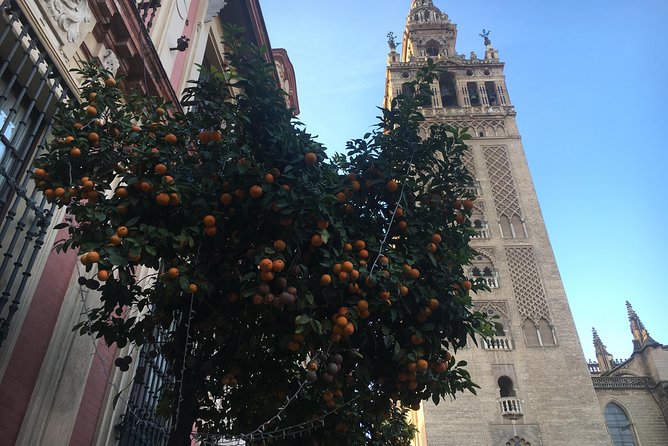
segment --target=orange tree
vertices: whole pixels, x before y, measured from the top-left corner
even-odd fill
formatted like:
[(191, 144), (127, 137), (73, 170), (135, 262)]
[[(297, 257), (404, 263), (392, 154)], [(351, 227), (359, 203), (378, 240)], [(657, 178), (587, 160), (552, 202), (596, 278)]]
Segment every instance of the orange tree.
[[(120, 91), (110, 74), (90, 63), (81, 69), (83, 102), (65, 105), (55, 121), (53, 144), (35, 163), (34, 178), (44, 195), (67, 209), (75, 221), (58, 250), (79, 249), (85, 270), (79, 284), (100, 291), (100, 302), (79, 329), (118, 345), (157, 346), (156, 328), (164, 331), (159, 350), (168, 360), (175, 384), (162, 389), (161, 411), (175, 423), (169, 444), (186, 445), (195, 423), (201, 439), (216, 441), (218, 435), (238, 436), (251, 444), (406, 444), (410, 435), (404, 409), (475, 387), (461, 360), (458, 364), (452, 355), (473, 333), (488, 330), (484, 316), (473, 311), (469, 291), (485, 288), (466, 279), (463, 269), (474, 253), (467, 243), (473, 231), (468, 220), (472, 206), (464, 188), (472, 180), (461, 161), (467, 136), (448, 126), (432, 126), (423, 139), (419, 135), (423, 118), (418, 109), (428, 100), (429, 84), (437, 69), (431, 62), (383, 115), (375, 131), (349, 143), (349, 156), (336, 155), (330, 162), (322, 146), (294, 122), (261, 51), (229, 37), (229, 66), (223, 71), (205, 71), (184, 94), (185, 113), (155, 98)], [(129, 357), (115, 361), (122, 371), (129, 370)]]

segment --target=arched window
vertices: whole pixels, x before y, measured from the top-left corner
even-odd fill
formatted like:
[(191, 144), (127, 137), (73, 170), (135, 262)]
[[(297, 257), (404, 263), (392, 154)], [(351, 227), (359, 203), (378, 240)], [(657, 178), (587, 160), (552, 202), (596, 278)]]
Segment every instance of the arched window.
[(523, 438), (519, 437), (520, 436), (516, 436), (507, 441), (505, 445), (506, 446), (531, 446), (531, 443), (530, 443)]
[(633, 431), (633, 428), (624, 410), (618, 405), (611, 402), (606, 407), (604, 413), (606, 424), (614, 446), (636, 446), (635, 435)]
[(516, 395), (512, 380), (507, 376), (501, 376), (498, 380), (499, 391), (502, 398), (509, 397), (515, 397)]
[(439, 79), (440, 89), (440, 93), (443, 107), (452, 107), (458, 105), (456, 92), (455, 81), (454, 77), (451, 73), (445, 72), (440, 75)]

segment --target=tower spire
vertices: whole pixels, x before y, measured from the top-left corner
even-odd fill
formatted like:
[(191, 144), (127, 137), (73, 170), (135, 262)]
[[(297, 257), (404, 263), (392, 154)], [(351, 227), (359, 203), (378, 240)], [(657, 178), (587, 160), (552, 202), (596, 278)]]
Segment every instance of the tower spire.
[(644, 326), (642, 322), (629, 301), (626, 301), (627, 311), (630, 324), (630, 328), (633, 336), (633, 340), (634, 350), (638, 350), (650, 343), (654, 343), (657, 342), (653, 340)]
[(606, 346), (602, 342), (595, 328), (592, 328), (593, 342), (595, 349), (596, 358), (601, 371), (608, 371), (614, 366), (613, 361), (613, 357), (607, 350)]
[(424, 6), (433, 6), (433, 0), (412, 0), (411, 3), (411, 10)]

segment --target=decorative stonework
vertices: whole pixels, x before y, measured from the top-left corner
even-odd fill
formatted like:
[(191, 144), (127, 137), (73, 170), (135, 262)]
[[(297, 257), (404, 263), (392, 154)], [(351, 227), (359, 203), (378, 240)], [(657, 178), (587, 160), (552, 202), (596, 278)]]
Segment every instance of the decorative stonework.
[(593, 386), (597, 389), (648, 389), (654, 387), (654, 383), (651, 377), (592, 377)]
[(464, 152), (462, 156), (462, 161), (465, 166), (471, 175), (471, 176), (475, 178), (477, 177), (477, 173), (472, 148), (468, 147), (470, 148)]
[[(475, 249), (477, 252), (485, 257), (487, 257), (494, 267), (496, 268), (496, 258), (495, 249), (491, 247), (476, 247)], [(473, 256), (475, 257), (471, 260), (474, 262), (478, 260), (477, 257), (479, 256)]]
[(68, 42), (77, 42), (80, 36), (80, 27), (83, 22), (87, 23), (91, 21), (92, 16), (88, 5), (87, 0), (45, 0), (47, 6), (52, 18), (57, 24), (62, 31), (66, 32)]
[(98, 57), (103, 68), (111, 72), (112, 76), (116, 74), (120, 66), (120, 62), (116, 55), (112, 50), (107, 48), (103, 48), (99, 53)]
[(482, 301), (476, 300), (473, 302), (476, 310), (489, 315), (495, 315), (503, 316), (506, 320), (510, 320), (508, 313), (508, 309), (506, 301)]
[(522, 214), (516, 189), (514, 183), (505, 146), (484, 146), (483, 150), (491, 184), (496, 211), (499, 218), (504, 216), (510, 219), (516, 216), (522, 219)]
[(444, 121), (447, 124), (460, 129), (467, 128), (469, 133), (475, 137), (480, 137), (480, 132), (486, 137), (493, 137), (506, 136), (505, 119), (477, 119), (451, 118), (450, 116), (456, 112), (468, 110), (465, 108), (431, 108), (423, 111), (424, 117), (434, 117), (447, 116)]
[(551, 323), (551, 318), (547, 303), (545, 291), (538, 271), (532, 247), (507, 247), (506, 254), (510, 269), (510, 273), (519, 313), (525, 318), (531, 319), (537, 325), (541, 318)]

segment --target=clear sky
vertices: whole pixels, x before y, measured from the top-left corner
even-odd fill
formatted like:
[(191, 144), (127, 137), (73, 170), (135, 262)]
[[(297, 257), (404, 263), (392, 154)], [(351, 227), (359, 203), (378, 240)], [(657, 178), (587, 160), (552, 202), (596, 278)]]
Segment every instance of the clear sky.
[[(653, 338), (668, 345), (668, 148), (666, 128), (668, 124), (668, 51), (665, 34), (668, 5), (667, 0), (579, 0), (543, 1), (435, 0), (435, 4), (458, 26), (457, 52), (467, 54), (472, 50), (483, 56), (485, 46), (478, 35), (483, 28), (492, 30), (491, 39), (504, 62), (509, 96), (517, 111), (518, 124), (544, 217), (586, 357), (594, 358), (590, 328), (594, 326), (614, 357), (626, 359), (633, 351), (624, 302), (629, 299)], [(347, 139), (361, 137), (374, 123), (383, 94), (387, 50), (386, 35), (390, 30), (401, 36), (411, 0), (340, 0), (336, 1), (290, 0), (262, 0), (261, 4), (273, 47), (285, 47), (295, 67), (302, 122), (332, 151), (343, 151)]]

